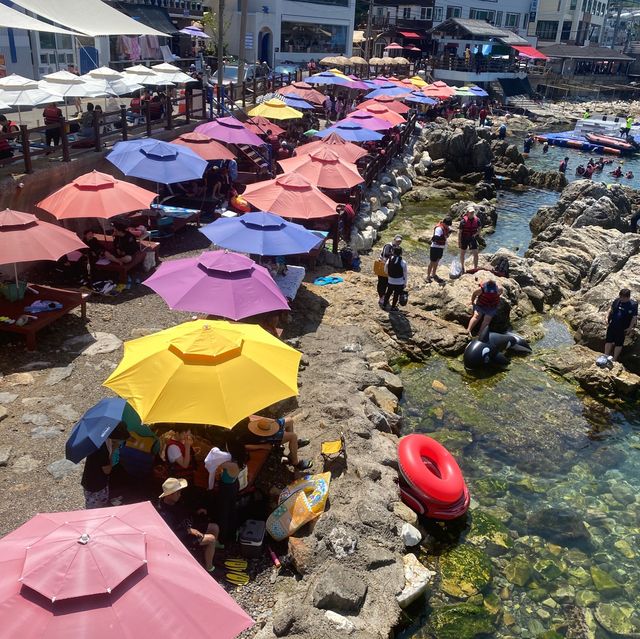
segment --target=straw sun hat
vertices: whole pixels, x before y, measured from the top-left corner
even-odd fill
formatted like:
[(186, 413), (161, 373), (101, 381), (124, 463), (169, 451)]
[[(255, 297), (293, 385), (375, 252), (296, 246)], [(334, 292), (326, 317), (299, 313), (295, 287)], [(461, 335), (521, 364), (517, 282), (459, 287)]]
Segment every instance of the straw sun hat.
[(255, 435), (265, 437), (270, 437), (274, 435), (279, 431), (280, 427), (279, 423), (275, 420), (262, 417), (253, 417), (249, 419), (248, 430)]
[(182, 478), (180, 479), (170, 477), (162, 483), (162, 489), (163, 491), (159, 498), (163, 498), (167, 496), (175, 493), (187, 487), (188, 481)]

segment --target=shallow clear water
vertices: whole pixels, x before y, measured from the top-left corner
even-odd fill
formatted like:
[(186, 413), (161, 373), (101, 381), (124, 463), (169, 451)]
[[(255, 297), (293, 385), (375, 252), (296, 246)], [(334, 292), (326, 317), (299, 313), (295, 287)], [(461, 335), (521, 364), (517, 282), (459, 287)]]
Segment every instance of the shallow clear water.
[[(440, 580), (431, 593), (430, 612), (440, 605), (468, 601), (485, 608), (498, 599), (501, 613), (491, 621), (492, 632), (481, 636), (535, 638), (554, 628), (565, 637), (566, 620), (562, 605), (583, 605), (591, 614), (599, 602), (611, 602), (620, 610), (640, 611), (640, 448), (640, 429), (637, 411), (609, 409), (579, 395), (573, 386), (544, 372), (534, 357), (513, 359), (510, 370), (482, 380), (467, 375), (460, 362), (435, 357), (422, 366), (408, 367), (403, 371), (406, 432), (426, 432), (446, 445), (458, 461), (473, 498), (467, 525), (433, 526), (423, 561), (434, 568), (452, 545), (479, 548), (491, 564), (492, 578), (475, 596), (458, 598), (445, 593)], [(476, 522), (490, 519), (498, 529), (514, 542), (482, 544), (468, 529)], [(547, 335), (534, 349), (561, 347), (572, 340), (561, 322), (543, 323)], [(525, 585), (514, 585), (507, 577), (516, 556), (530, 574)], [(421, 615), (402, 637), (432, 637), (427, 616)], [(598, 591), (591, 573), (593, 568), (603, 570), (613, 581), (608, 590)], [(434, 379), (444, 384), (445, 390), (433, 388)], [(613, 637), (600, 629), (597, 637)]]

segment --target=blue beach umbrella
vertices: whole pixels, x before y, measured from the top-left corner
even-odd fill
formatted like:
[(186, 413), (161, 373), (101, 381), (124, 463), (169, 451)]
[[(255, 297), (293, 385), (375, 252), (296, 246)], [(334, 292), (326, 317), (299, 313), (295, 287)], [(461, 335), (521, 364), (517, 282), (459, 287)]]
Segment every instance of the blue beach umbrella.
[(316, 74), (309, 77), (305, 80), (307, 83), (317, 85), (333, 85), (347, 87), (352, 87), (353, 82), (349, 78), (336, 75), (329, 72), (324, 72), (322, 73)]
[(283, 101), (289, 106), (296, 109), (301, 110), (306, 110), (315, 109), (314, 105), (308, 102), (298, 95), (293, 93), (290, 93), (285, 95), (279, 95), (278, 98)]
[(358, 142), (377, 141), (382, 140), (384, 136), (378, 132), (366, 129), (360, 125), (348, 123), (344, 120), (315, 134), (318, 137), (323, 138), (333, 133), (335, 133), (345, 140), (358, 143)]
[(120, 422), (124, 422), (130, 430), (136, 430), (140, 425), (140, 420), (137, 414), (123, 398), (109, 398), (100, 400), (97, 404), (88, 410), (74, 427), (66, 443), (66, 458), (73, 462), (78, 463), (92, 453), (99, 449)]
[(306, 254), (321, 242), (321, 238), (299, 224), (289, 222), (272, 213), (264, 212), (250, 212), (236, 218), (220, 218), (214, 222), (199, 229), (212, 243), (223, 248), (250, 254), (264, 256), (278, 256), (300, 254)]
[(486, 97), (489, 95), (485, 90), (480, 87), (476, 85), (472, 85), (474, 86), (468, 87), (471, 92), (475, 95), (479, 97)]
[(434, 105), (438, 103), (438, 100), (429, 97), (425, 95), (419, 91), (415, 91), (403, 98), (405, 101), (419, 104), (430, 105)]
[(192, 180), (201, 179), (208, 163), (189, 148), (152, 139), (143, 139), (116, 143), (112, 152), (106, 158), (126, 175), (164, 184), (169, 184)]
[(387, 84), (376, 89), (366, 94), (365, 98), (370, 99), (382, 96), (387, 96), (401, 99), (412, 92), (411, 89), (394, 84)]

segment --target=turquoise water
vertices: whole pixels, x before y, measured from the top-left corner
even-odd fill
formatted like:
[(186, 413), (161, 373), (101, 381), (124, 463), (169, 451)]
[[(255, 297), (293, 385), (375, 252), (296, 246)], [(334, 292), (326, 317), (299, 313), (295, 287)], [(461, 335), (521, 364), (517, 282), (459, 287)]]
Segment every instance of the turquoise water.
[[(439, 639), (468, 638), (462, 620), (472, 606), (482, 611), (486, 637), (554, 638), (567, 636), (567, 606), (578, 606), (597, 632), (594, 636), (601, 639), (618, 636), (605, 631), (595, 619), (611, 612), (610, 603), (618, 611), (632, 611), (624, 621), (640, 633), (640, 562), (640, 431), (638, 410), (606, 408), (579, 395), (573, 386), (546, 373), (535, 356), (513, 360), (509, 370), (482, 381), (467, 375), (459, 362), (434, 357), (426, 365), (404, 369), (406, 432), (426, 432), (445, 444), (457, 459), (472, 494), (472, 507), (467, 522), (457, 525), (432, 525), (422, 561), (440, 574), (430, 598), (430, 610), (421, 613), (402, 637), (435, 637)], [(487, 564), (490, 577), (474, 582), (474, 564), (461, 570), (465, 594), (461, 596), (446, 580), (453, 553), (468, 548)], [(557, 348), (571, 340), (562, 323), (552, 321), (543, 325), (546, 335), (534, 349)], [(444, 605), (468, 604), (460, 609), (450, 635), (432, 623)], [(432, 388), (434, 379), (444, 384), (445, 392)], [(476, 611), (472, 617), (477, 624), (482, 614)], [(467, 579), (478, 586), (470, 588)]]

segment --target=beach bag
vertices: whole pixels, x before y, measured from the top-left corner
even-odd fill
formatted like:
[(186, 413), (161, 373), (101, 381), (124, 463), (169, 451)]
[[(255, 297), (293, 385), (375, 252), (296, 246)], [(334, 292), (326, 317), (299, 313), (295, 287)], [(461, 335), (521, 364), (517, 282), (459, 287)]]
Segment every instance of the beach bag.
[(461, 276), (462, 272), (462, 266), (460, 262), (461, 261), (455, 260), (451, 262), (450, 271), (450, 276), (453, 280)]
[(408, 302), (409, 296), (409, 295), (408, 291), (404, 290), (400, 293), (399, 298), (399, 304), (402, 306), (406, 306)]
[(380, 277), (387, 277), (385, 270), (385, 261), (382, 259), (376, 259), (374, 262), (374, 269), (373, 267), (374, 274)]

